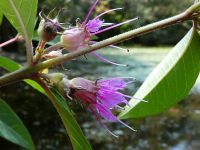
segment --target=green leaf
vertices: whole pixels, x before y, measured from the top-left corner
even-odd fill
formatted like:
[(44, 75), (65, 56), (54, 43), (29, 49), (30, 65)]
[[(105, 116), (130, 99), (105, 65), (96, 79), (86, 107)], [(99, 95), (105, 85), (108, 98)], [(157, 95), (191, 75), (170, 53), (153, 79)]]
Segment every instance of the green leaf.
[(12, 142), (25, 148), (30, 150), (34, 150), (35, 149), (30, 135), (28, 131), (21, 120), (20, 119), (8, 105), (0, 98), (0, 136)]
[(3, 14), (0, 10), (0, 26), (2, 24), (3, 18)]
[(141, 102), (133, 99), (129, 102), (131, 106), (126, 108), (119, 116), (124, 119), (127, 118), (131, 118), (142, 117), (157, 114), (166, 110), (180, 101), (187, 96), (194, 84), (199, 74), (200, 66), (200, 37), (193, 27), (187, 34), (172, 50), (156, 68), (147, 78), (143, 84), (140, 88), (136, 93), (134, 97), (140, 98), (148, 101), (147, 103)]
[[(14, 61), (2, 56), (0, 56), (0, 67), (5, 69), (10, 72), (15, 71), (21, 68), (22, 66), (19, 64), (15, 62)], [(45, 91), (43, 89), (38, 83), (32, 80), (28, 79), (24, 80), (24, 81), (38, 91), (45, 95), (46, 95)]]
[(56, 88), (51, 88), (51, 91), (53, 95), (52, 101), (58, 112), (61, 118), (69, 136), (73, 145), (74, 150), (92, 150), (92, 149), (89, 143), (85, 137), (81, 129), (73, 116), (71, 111), (70, 110), (70, 109), (66, 103), (65, 97), (64, 99), (57, 90)]
[(24, 80), (25, 82), (26, 83), (32, 87), (36, 90), (45, 95), (46, 95), (45, 91), (43, 89), (38, 83), (33, 80), (29, 79), (26, 79)]
[(5, 69), (6, 70), (10, 72), (15, 71), (21, 68), (22, 66), (19, 64), (8, 58), (1, 56), (0, 57), (0, 67)]
[(27, 39), (31, 40), (31, 37), (32, 39), (34, 29), (36, 16), (37, 4), (37, 0), (1, 0), (0, 4), (0, 8), (1, 12), (5, 15), (10, 22), (17, 30), (17, 31)]

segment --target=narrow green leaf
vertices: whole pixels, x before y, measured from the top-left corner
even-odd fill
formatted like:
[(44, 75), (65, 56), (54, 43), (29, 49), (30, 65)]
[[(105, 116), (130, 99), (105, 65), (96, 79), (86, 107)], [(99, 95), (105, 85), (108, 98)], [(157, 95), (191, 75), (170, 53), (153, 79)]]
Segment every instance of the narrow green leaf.
[[(10, 72), (15, 71), (21, 68), (22, 66), (19, 64), (15, 62), (14, 61), (2, 56), (0, 56), (0, 67), (5, 69), (6, 70)], [(45, 95), (46, 95), (45, 91), (43, 89), (38, 83), (32, 80), (28, 79), (24, 80), (24, 81), (38, 91)]]
[(39, 92), (45, 95), (46, 95), (45, 91), (43, 89), (38, 83), (33, 80), (30, 79), (26, 79), (23, 81), (32, 87)]
[(0, 56), (0, 67), (5, 69), (6, 70), (10, 72), (15, 71), (21, 68), (21, 65), (10, 59), (2, 56)]
[(3, 19), (3, 14), (0, 10), (0, 26), (1, 26)]
[(140, 102), (133, 99), (129, 102), (131, 106), (126, 108), (120, 115), (121, 118), (131, 118), (142, 117), (156, 114), (162, 112), (166, 110), (187, 96), (189, 92), (193, 86), (199, 74), (200, 66), (200, 37), (193, 27), (187, 34), (173, 49), (156, 68), (147, 78), (143, 84), (137, 92), (136, 91), (135, 97), (141, 98), (147, 100), (149, 103)]
[(33, 35), (34, 28), (36, 15), (37, 5), (37, 0), (1, 0), (0, 4), (0, 8), (1, 12), (5, 15), (10, 22), (17, 30), (17, 31), (27, 39), (31, 40)]
[(35, 149), (30, 135), (28, 131), (21, 120), (20, 119), (8, 105), (0, 98), (0, 136), (12, 142), (25, 148), (29, 150), (33, 150)]
[[(67, 131), (69, 134), (70, 138), (72, 141), (75, 150), (83, 150), (87, 149), (88, 150), (92, 149), (88, 142), (85, 138), (78, 124), (71, 113), (69, 108), (68, 107), (64, 98), (58, 93), (56, 89), (52, 89), (52, 92), (54, 96), (54, 100), (55, 104), (59, 110), (59, 113), (62, 119)], [(5, 57), (1, 56), (0, 57), (0, 67), (1, 67), (11, 72), (17, 70), (21, 68), (21, 65)], [(24, 81), (33, 87), (37, 90), (46, 95), (46, 94), (39, 84), (32, 80), (26, 80)]]
[(54, 97), (53, 100), (52, 98), (55, 107), (56, 107), (59, 114), (61, 118), (69, 136), (73, 145), (74, 150), (92, 150), (92, 149), (89, 143), (85, 137), (81, 129), (73, 116), (71, 111), (70, 110), (70, 109), (66, 103), (66, 101), (60, 94), (57, 90), (56, 88), (51, 88), (51, 91)]

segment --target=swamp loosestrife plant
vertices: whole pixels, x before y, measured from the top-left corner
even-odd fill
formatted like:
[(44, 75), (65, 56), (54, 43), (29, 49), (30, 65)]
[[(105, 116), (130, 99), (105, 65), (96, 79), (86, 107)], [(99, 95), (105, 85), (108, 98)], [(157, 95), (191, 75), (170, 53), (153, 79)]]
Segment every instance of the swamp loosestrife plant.
[(127, 81), (126, 83), (125, 78), (122, 78), (118, 77), (107, 79), (99, 79), (95, 81), (88, 80), (80, 77), (74, 78), (70, 80), (64, 75), (62, 74), (49, 74), (49, 80), (53, 82), (61, 91), (63, 91), (65, 96), (72, 100), (74, 99), (78, 101), (80, 103), (84, 105), (94, 114), (101, 125), (113, 135), (116, 137), (118, 136), (111, 133), (101, 120), (100, 116), (101, 117), (111, 122), (116, 122), (116, 121), (121, 123), (130, 129), (134, 131), (136, 131), (130, 127), (117, 118), (112, 112), (113, 109), (117, 108), (124, 109), (119, 105), (122, 104), (129, 105), (127, 100), (125, 99), (128, 98), (134, 98), (134, 97), (123, 94), (118, 90), (123, 90), (127, 85), (133, 82), (134, 81)]
[[(143, 110), (142, 106), (147, 108), (156, 98), (150, 97), (148, 103), (140, 103), (147, 101), (141, 100), (149, 96), (144, 94), (148, 91), (150, 96), (157, 87), (161, 91), (166, 89), (157, 86), (166, 79), (169, 80), (167, 76), (173, 74), (170, 70), (183, 68), (177, 65), (180, 59), (184, 59), (185, 64), (190, 63), (186, 60), (188, 55), (184, 55), (186, 52), (194, 50), (200, 45), (199, 41), (200, 15), (200, 2), (198, 1), (181, 14), (132, 30), (99, 42), (91, 40), (94, 36), (138, 19), (137, 17), (117, 24), (108, 22), (102, 19), (104, 15), (108, 14), (115, 11), (119, 11), (123, 8), (116, 8), (108, 10), (91, 19), (91, 15), (99, 1), (95, 0), (82, 23), (80, 19), (76, 19), (76, 26), (71, 26), (65, 27), (57, 18), (51, 19), (49, 14), (47, 16), (42, 12), (38, 13), (41, 19), (38, 31), (39, 40), (38, 45), (34, 50), (35, 54), (32, 56), (27, 55), (28, 65), (21, 68), (14, 62), (6, 58), (0, 57), (0, 61), (2, 67), (12, 72), (0, 77), (0, 87), (10, 84), (16, 81), (27, 79), (26, 82), (47, 96), (48, 96), (61, 118), (71, 140), (74, 149), (92, 149), (84, 136), (66, 103), (66, 99), (76, 101), (86, 107), (96, 118), (99, 123), (110, 133), (115, 137), (119, 137), (110, 131), (102, 120), (103, 119), (109, 122), (119, 122), (131, 130), (136, 131), (119, 119), (115, 110), (122, 110), (122, 114), (128, 118), (135, 117), (130, 111), (137, 110)], [(149, 77), (143, 85), (148, 85), (144, 92), (137, 91), (136, 96), (123, 95), (122, 90), (127, 86), (133, 82), (132, 78), (117, 77), (98, 79), (94, 81), (81, 77), (70, 79), (65, 75), (61, 73), (53, 73), (49, 74), (44, 72), (44, 69), (50, 69), (55, 66), (83, 55), (89, 54), (105, 62), (115, 65), (118, 67), (127, 65), (115, 63), (99, 55), (96, 51), (100, 49), (108, 46), (123, 50), (123, 48), (114, 45), (114, 44), (166, 27), (187, 21), (188, 20), (193, 20), (193, 27), (183, 40), (187, 46), (185, 47), (177, 46), (179, 51), (183, 51), (182, 57), (174, 57), (172, 52), (169, 56), (173, 57), (176, 62), (171, 63), (171, 57), (168, 62), (167, 57), (163, 62), (169, 64), (164, 66), (168, 72), (161, 74), (163, 67), (158, 71), (160, 76), (155, 78)], [(26, 25), (33, 23), (36, 20), (27, 19), (25, 14), (26, 9), (18, 9), (21, 3), (10, 0), (9, 1), (3, 0), (0, 5), (2, 12), (14, 26), (18, 30), (19, 34), (14, 38), (0, 45), (2, 47), (16, 41), (21, 35), (28, 44), (32, 45), (31, 37), (27, 38), (30, 29)], [(1, 136), (27, 149), (35, 149), (31, 138), (21, 138), (14, 140), (11, 135), (22, 134), (15, 128), (13, 128), (13, 132), (9, 134), (2, 134)], [(187, 83), (191, 83), (190, 89), (185, 93), (187, 95), (199, 73), (195, 73), (195, 78), (185, 77), (183, 82), (187, 79)], [(60, 36), (60, 42), (46, 48), (46, 43), (52, 41), (56, 36)], [(17, 121), (24, 132), (28, 137), (30, 135), (21, 122)], [(24, 8), (29, 7), (30, 3), (35, 0), (23, 1)], [(176, 94), (170, 100), (177, 102), (177, 97), (182, 100), (183, 96), (179, 98)], [(7, 128), (12, 126), (6, 119), (1, 121), (5, 122)], [(198, 59), (193, 59), (195, 65), (200, 66)], [(175, 77), (179, 76), (181, 72), (177, 71)], [(32, 9), (36, 12), (36, 4)], [(5, 113), (13, 113), (11, 109)], [(171, 83), (174, 88), (174, 82), (166, 81)], [(0, 107), (8, 107), (5, 105), (0, 105)], [(130, 104), (127, 99), (132, 99)], [(27, 53), (32, 55), (32, 51)], [(153, 84), (155, 88), (150, 88)], [(29, 47), (26, 51), (30, 51)], [(11, 68), (15, 65), (15, 69)], [(134, 107), (142, 107), (137, 109)], [(38, 86), (35, 82), (39, 84)]]

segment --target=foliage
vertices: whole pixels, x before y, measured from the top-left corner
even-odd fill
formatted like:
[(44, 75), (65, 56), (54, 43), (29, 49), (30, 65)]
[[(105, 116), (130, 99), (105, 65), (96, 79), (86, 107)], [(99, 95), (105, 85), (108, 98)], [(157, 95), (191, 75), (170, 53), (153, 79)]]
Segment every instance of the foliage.
[(3, 20), (3, 15), (0, 11), (0, 26)]
[(0, 136), (18, 145), (30, 150), (34, 150), (35, 149), (30, 135), (28, 131), (21, 120), (18, 117), (8, 105), (0, 98)]
[(72, 140), (73, 148), (76, 150), (90, 150), (92, 149), (90, 145), (86, 139), (85, 138), (81, 130), (81, 129), (78, 124), (74, 118), (70, 109), (67, 105), (66, 102), (65, 98), (60, 94), (56, 88), (57, 87), (53, 87), (52, 89), (51, 87), (51, 91), (53, 95), (52, 100), (57, 109), (58, 112), (65, 126), (69, 136), (70, 136), (71, 142)]
[[(10, 72), (0, 78), (0, 87), (14, 82), (23, 80), (34, 88), (48, 97), (59, 114), (73, 145), (73, 148), (78, 150), (83, 149), (92, 149), (89, 143), (86, 139), (67, 104), (65, 98), (74, 99), (87, 106), (90, 111), (94, 114), (102, 126), (107, 129), (99, 117), (102, 117), (110, 122), (118, 121), (130, 129), (133, 129), (117, 118), (111, 110), (118, 106), (122, 102), (128, 105), (128, 102), (124, 99), (129, 96), (123, 94), (117, 91), (123, 89), (129, 82), (121, 78), (112, 78), (108, 80), (100, 80), (92, 81), (79, 77), (69, 80), (67, 76), (52, 69), (52, 73), (48, 73), (48, 70), (67, 61), (72, 60), (87, 53), (91, 53), (107, 63), (124, 66), (121, 64), (117, 64), (105, 59), (93, 51), (108, 46), (113, 46), (113, 44), (163, 28), (172, 25), (190, 20), (194, 23), (193, 27), (188, 33), (174, 48), (169, 54), (149, 76), (130, 102), (130, 107), (126, 107), (125, 111), (121, 113), (122, 118), (142, 117), (162, 112), (175, 104), (187, 96), (196, 79), (199, 74), (200, 64), (198, 49), (200, 45), (200, 37), (198, 33), (200, 24), (200, 11), (200, 2), (193, 5), (184, 12), (179, 15), (150, 24), (97, 43), (91, 46), (92, 41), (92, 37), (102, 31), (100, 27), (105, 27), (104, 22), (95, 18), (92, 20), (85, 19), (85, 21), (76, 20), (76, 26), (70, 26), (70, 28), (65, 28), (56, 18), (52, 19), (41, 12), (40, 14), (41, 20), (38, 32), (39, 38), (39, 42), (33, 53), (32, 40), (33, 32), (35, 25), (37, 6), (37, 0), (23, 0), (19, 1), (13, 0), (2, 0), (0, 4), (1, 11), (7, 18), (13, 26), (23, 38), (25, 40), (28, 66), (22, 66), (15, 62), (5, 57), (0, 56), (0, 67), (5, 69)], [(123, 1), (117, 0), (115, 1), (101, 1), (96, 10), (98, 14), (109, 9), (111, 4), (127, 6), (132, 14), (139, 14), (147, 15), (144, 24), (148, 23), (157, 18), (164, 18), (172, 15), (177, 12), (173, 5), (181, 3), (168, 0), (164, 2), (160, 0), (144, 1), (140, 1), (137, 8), (133, 5), (139, 1)], [(27, 149), (34, 149), (34, 145), (28, 132), (21, 121), (9, 106), (0, 98), (0, 136)], [(81, 4), (89, 1), (83, 0), (78, 6), (76, 1), (71, 2), (66, 8), (73, 8), (75, 12), (84, 12), (89, 5), (89, 3), (80, 8)], [(112, 14), (109, 20), (115, 19), (120, 22), (130, 15), (125, 13), (116, 13), (114, 18)], [(59, 34), (61, 34), (61, 40), (55, 44), (46, 48), (47, 43), (55, 38)], [(17, 38), (12, 39), (0, 45), (0, 46), (12, 43), (19, 39), (18, 35)], [(62, 48), (68, 50), (69, 54), (62, 54)], [(143, 7), (147, 3), (154, 7), (150, 8)], [(162, 36), (158, 34), (158, 41), (161, 43)], [(159, 12), (168, 5), (167, 11)], [(143, 98), (149, 103), (140, 103)], [(54, 1), (66, 5), (65, 1)], [(188, 1), (182, 1), (181, 5), (185, 5)], [(162, 3), (162, 5), (155, 5), (156, 2)], [(80, 17), (86, 16), (82, 13), (80, 13)], [(90, 23), (90, 31), (88, 28), (88, 23)], [(174, 37), (171, 32), (169, 37)], [(121, 28), (122, 31), (128, 28)], [(76, 13), (72, 13), (74, 18)], [(178, 30), (175, 34), (182, 31)], [(178, 29), (174, 28), (175, 32)]]
[(193, 27), (188, 33), (171, 51), (155, 69), (149, 76), (134, 96), (144, 99), (148, 101), (148, 103), (140, 103), (132, 99), (130, 102), (131, 107), (127, 107), (122, 113), (120, 118), (142, 117), (162, 112), (166, 110), (187, 96), (190, 90), (193, 86), (199, 74), (200, 66), (200, 58), (199, 60), (200, 55), (199, 51), (200, 43), (200, 37)]
[(1, 11), (3, 12), (3, 13), (14, 27), (18, 30), (19, 33), (25, 37), (29, 38), (30, 41), (32, 38), (33, 33), (35, 24), (35, 20), (37, 7), (37, 0), (28, 0), (30, 1), (24, 0), (19, 1), (7, 0), (2, 0), (0, 4)]
[[(15, 71), (23, 67), (19, 64), (5, 57), (1, 56), (0, 57), (0, 67), (5, 69), (6, 70), (10, 72)], [(34, 81), (29, 79), (25, 79), (24, 81), (35, 89), (43, 94), (44, 94), (46, 95), (44, 91), (37, 82)]]

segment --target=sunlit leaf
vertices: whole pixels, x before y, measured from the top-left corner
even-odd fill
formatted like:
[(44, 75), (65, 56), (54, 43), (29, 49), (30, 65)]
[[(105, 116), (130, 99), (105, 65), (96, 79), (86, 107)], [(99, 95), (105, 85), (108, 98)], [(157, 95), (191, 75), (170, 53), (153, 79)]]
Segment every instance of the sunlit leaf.
[[(14, 61), (2, 56), (0, 56), (0, 67), (5, 69), (6, 70), (10, 72), (15, 71), (21, 68), (22, 66), (19, 64), (15, 62)], [(46, 94), (43, 89), (38, 83), (32, 80), (28, 79), (24, 80), (24, 81), (38, 91), (44, 94)]]
[(45, 95), (46, 95), (45, 90), (44, 92), (43, 88), (41, 88), (41, 87), (38, 83), (33, 80), (27, 79), (24, 80), (24, 81), (36, 90)]
[(18, 32), (26, 38), (31, 39), (33, 34), (35, 22), (37, 6), (37, 0), (1, 0), (0, 4), (0, 8), (1, 12), (5, 15), (12, 25), (16, 28)]
[(3, 14), (0, 10), (0, 26), (2, 24), (3, 18)]
[(29, 150), (33, 150), (35, 149), (30, 135), (28, 131), (21, 120), (20, 119), (8, 105), (0, 98), (0, 136), (12, 142), (25, 148)]
[(56, 88), (51, 88), (52, 93), (54, 97), (53, 99), (53, 103), (57, 110), (61, 118), (69, 136), (72, 142), (74, 150), (90, 150), (92, 149), (89, 143), (86, 139), (81, 129), (73, 116), (71, 111), (66, 103), (66, 101), (59, 93)]
[(149, 103), (140, 102), (136, 100), (132, 99), (130, 102), (130, 107), (126, 107), (126, 108), (120, 115), (121, 118), (127, 118), (142, 117), (155, 114), (162, 112), (166, 110), (187, 96), (194, 84), (199, 74), (200, 66), (200, 38), (199, 34), (194, 30), (196, 29), (191, 29), (187, 34), (172, 50), (156, 68), (147, 78), (143, 84), (137, 92), (136, 91), (135, 97), (147, 100)]
[(21, 65), (8, 58), (1, 56), (0, 57), (0, 67), (5, 69), (6, 70), (10, 72), (15, 71), (21, 68)]

